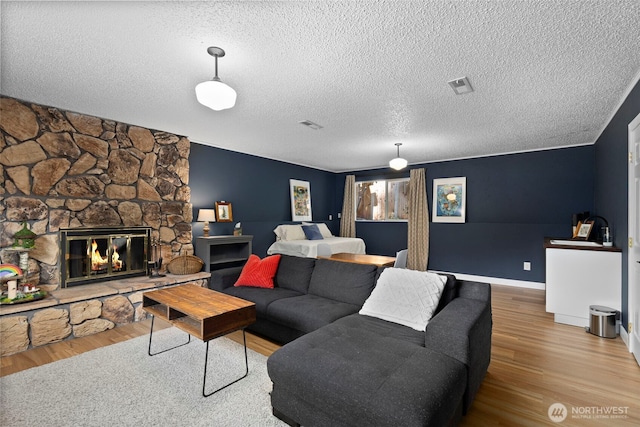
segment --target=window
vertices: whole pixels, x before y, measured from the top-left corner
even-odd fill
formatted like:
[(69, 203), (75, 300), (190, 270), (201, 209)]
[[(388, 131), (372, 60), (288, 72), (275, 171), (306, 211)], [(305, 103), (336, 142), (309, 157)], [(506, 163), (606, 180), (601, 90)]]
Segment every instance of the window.
[(361, 221), (396, 221), (408, 220), (408, 206), (409, 178), (389, 180), (377, 180), (356, 182), (356, 220)]

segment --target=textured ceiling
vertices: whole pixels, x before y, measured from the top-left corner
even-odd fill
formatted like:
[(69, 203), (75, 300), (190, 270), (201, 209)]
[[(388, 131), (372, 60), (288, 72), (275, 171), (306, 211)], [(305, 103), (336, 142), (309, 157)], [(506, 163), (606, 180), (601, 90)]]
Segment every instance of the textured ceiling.
[[(151, 2), (1, 2), (1, 93), (29, 101), (185, 135), (195, 142), (332, 171), (384, 167), (395, 154), (395, 142), (403, 143), (400, 155), (415, 163), (534, 150), (594, 143), (640, 73), (640, 2), (634, 1), (479, 1)], [(228, 54), (219, 60), (219, 78), (237, 90), (238, 100), (234, 109), (216, 112), (197, 103), (193, 87), (214, 75), (214, 59), (206, 53), (209, 46), (221, 46)], [(456, 96), (446, 82), (467, 75), (475, 92)], [(324, 127), (314, 131), (297, 123), (307, 119)]]

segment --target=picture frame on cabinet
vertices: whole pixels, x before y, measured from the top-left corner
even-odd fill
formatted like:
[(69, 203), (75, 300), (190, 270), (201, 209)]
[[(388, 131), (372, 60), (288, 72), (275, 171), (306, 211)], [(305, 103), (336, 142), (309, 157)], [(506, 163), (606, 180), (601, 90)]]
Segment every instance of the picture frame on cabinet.
[(576, 232), (573, 239), (580, 240), (588, 240), (594, 225), (594, 221), (586, 221), (582, 222), (578, 222), (576, 228)]
[(215, 202), (216, 218), (216, 222), (232, 222), (233, 220), (232, 211), (232, 207), (231, 203), (223, 201), (218, 201), (220, 202)]

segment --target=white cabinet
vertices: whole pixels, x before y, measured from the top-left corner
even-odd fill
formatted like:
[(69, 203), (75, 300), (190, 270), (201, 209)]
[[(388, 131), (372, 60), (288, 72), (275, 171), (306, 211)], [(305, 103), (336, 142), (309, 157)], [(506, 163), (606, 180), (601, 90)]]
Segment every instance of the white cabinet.
[(588, 248), (556, 247), (550, 244), (545, 244), (546, 252), (546, 311), (554, 314), (554, 320), (559, 323), (585, 327), (589, 325), (589, 305), (596, 305), (606, 306), (621, 311), (621, 251), (617, 248), (600, 248), (596, 249)]

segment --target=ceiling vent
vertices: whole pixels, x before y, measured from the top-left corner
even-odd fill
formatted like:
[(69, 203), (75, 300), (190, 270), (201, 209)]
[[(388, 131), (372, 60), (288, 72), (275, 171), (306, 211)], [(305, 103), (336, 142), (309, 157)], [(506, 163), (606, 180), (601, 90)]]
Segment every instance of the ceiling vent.
[(460, 95), (473, 92), (473, 88), (471, 86), (467, 77), (463, 77), (461, 78), (455, 79), (448, 82), (448, 83), (452, 88), (456, 94), (456, 95)]
[(308, 120), (302, 120), (304, 121), (300, 121), (299, 123), (310, 128), (314, 130), (318, 130), (323, 128), (323, 126)]

